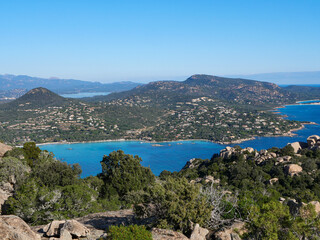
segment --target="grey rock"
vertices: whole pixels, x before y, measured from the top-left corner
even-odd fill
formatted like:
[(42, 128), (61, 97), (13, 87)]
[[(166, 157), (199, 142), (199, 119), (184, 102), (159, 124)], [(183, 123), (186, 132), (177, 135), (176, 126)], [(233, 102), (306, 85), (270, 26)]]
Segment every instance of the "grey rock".
[(199, 224), (196, 224), (194, 229), (191, 235), (190, 240), (204, 240), (206, 239), (206, 235), (210, 232), (207, 229), (203, 228), (200, 227)]
[(60, 236), (60, 229), (62, 228), (66, 221), (65, 220), (59, 221), (53, 220), (55, 221), (53, 221), (45, 226), (43, 229), (43, 233), (44, 232), (46, 236), (51, 237)]
[(12, 147), (2, 143), (0, 143), (0, 158), (4, 156), (4, 155), (7, 151), (12, 150)]
[(3, 215), (5, 216), (0, 216), (0, 239), (7, 240), (40, 240), (41, 238), (38, 234), (34, 233), (28, 225), (20, 218), (16, 216), (12, 215)]
[(72, 236), (79, 237), (86, 237), (90, 232), (90, 230), (82, 224), (80, 223), (76, 220), (67, 220), (64, 224), (62, 229), (65, 230), (67, 230)]
[(153, 240), (190, 240), (186, 236), (181, 233), (172, 231), (172, 230), (163, 229), (153, 228), (151, 234), (152, 232), (152, 236)]

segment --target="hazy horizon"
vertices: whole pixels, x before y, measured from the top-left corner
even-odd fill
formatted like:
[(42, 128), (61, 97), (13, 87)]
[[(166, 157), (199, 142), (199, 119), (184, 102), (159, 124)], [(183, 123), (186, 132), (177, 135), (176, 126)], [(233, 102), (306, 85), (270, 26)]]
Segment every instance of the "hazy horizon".
[[(197, 74), (213, 75), (216, 76), (234, 78), (241, 78), (260, 81), (264, 81), (273, 83), (281, 85), (286, 85), (295, 84), (297, 85), (320, 84), (320, 71), (306, 71), (302, 72), (283, 72), (265, 73), (245, 74), (223, 75), (212, 74), (202, 73), (194, 73)], [(187, 76), (181, 76), (171, 77), (160, 79), (155, 79), (157, 78), (147, 80), (135, 79), (124, 80), (114, 81), (96, 81), (89, 79), (79, 79), (60, 77), (35, 76), (31, 76), (24, 74), (16, 74), (6, 73), (1, 75), (5, 75), (26, 76), (47, 79), (70, 79), (83, 81), (98, 82), (105, 83), (124, 82), (128, 81), (132, 82), (143, 83), (147, 83), (155, 81), (166, 81), (170, 80), (177, 81), (183, 81), (194, 74)]]

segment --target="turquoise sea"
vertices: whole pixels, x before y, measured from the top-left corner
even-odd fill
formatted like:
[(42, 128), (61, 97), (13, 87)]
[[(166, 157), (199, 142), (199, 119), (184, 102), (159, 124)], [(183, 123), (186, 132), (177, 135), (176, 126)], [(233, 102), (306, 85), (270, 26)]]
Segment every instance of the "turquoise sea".
[[(126, 154), (139, 155), (142, 159), (142, 165), (150, 167), (154, 174), (159, 175), (161, 171), (165, 170), (172, 171), (179, 171), (190, 158), (209, 158), (216, 153), (227, 146), (204, 141), (186, 141), (157, 143), (162, 146), (151, 146), (156, 143), (150, 143), (135, 141), (111, 141), (113, 142), (93, 143), (61, 144), (53, 144), (40, 146), (41, 149), (45, 149), (54, 153), (56, 158), (71, 164), (78, 163), (82, 166), (82, 177), (86, 177), (91, 175), (95, 175), (101, 172), (100, 162), (102, 159), (103, 155), (107, 155), (112, 151), (122, 149)], [(305, 141), (308, 136), (315, 134), (320, 135), (320, 105), (298, 105), (291, 105), (278, 109), (279, 112), (288, 116), (288, 119), (304, 121), (310, 121), (318, 123), (318, 125), (307, 125), (304, 129), (297, 131), (297, 135), (293, 137), (261, 137), (238, 144), (242, 147), (252, 147), (258, 150), (270, 148), (274, 146), (279, 147), (284, 147), (288, 142)]]

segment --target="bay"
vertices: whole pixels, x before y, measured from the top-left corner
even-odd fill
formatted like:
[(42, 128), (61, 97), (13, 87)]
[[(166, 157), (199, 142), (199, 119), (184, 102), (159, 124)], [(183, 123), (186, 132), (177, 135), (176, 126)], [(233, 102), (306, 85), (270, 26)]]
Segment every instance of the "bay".
[(66, 94), (61, 94), (62, 97), (69, 98), (79, 98), (92, 97), (102, 95), (107, 95), (111, 93), (109, 92), (78, 92), (80, 93)]
[[(65, 161), (70, 164), (79, 163), (83, 171), (81, 177), (93, 176), (101, 172), (100, 162), (104, 155), (108, 155), (111, 151), (122, 150), (127, 154), (137, 155), (142, 158), (141, 165), (150, 167), (155, 175), (159, 175), (163, 170), (174, 171), (178, 171), (192, 158), (197, 158), (210, 159), (214, 153), (217, 153), (228, 145), (222, 145), (206, 141), (182, 141), (159, 143), (153, 143), (134, 141), (109, 141), (111, 142), (87, 143), (63, 144), (53, 144), (39, 146), (43, 150), (47, 150), (54, 153), (57, 159)], [(242, 148), (248, 147), (252, 147), (258, 150), (274, 147), (284, 147), (288, 143), (298, 141), (305, 141), (308, 136), (316, 134), (320, 136), (320, 125), (305, 125), (305, 128), (296, 132), (297, 135), (292, 137), (259, 137), (253, 140), (246, 141), (239, 144)], [(289, 120), (310, 121), (320, 124), (320, 105), (308, 105), (299, 104), (295, 105), (289, 105), (276, 110), (282, 114), (287, 115)]]

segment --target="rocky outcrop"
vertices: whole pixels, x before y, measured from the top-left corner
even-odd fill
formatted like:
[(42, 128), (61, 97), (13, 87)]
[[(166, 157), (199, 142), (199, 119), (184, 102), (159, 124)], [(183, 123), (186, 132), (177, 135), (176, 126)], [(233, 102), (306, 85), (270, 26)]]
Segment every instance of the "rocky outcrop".
[(269, 180), (269, 184), (272, 185), (277, 182), (278, 182), (279, 179), (277, 178), (273, 178)]
[(12, 150), (12, 147), (4, 144), (2, 143), (0, 143), (0, 158), (4, 156), (4, 155), (7, 151)]
[(152, 236), (153, 240), (190, 240), (186, 236), (181, 233), (172, 231), (172, 230), (163, 229), (153, 228), (151, 234), (152, 232)]
[(202, 178), (197, 178), (190, 181), (190, 183), (199, 183), (203, 181), (205, 182), (203, 183), (211, 183), (218, 184), (220, 183), (220, 179), (214, 179), (214, 177), (210, 175), (209, 175), (207, 176), (206, 176)]
[(207, 235), (210, 232), (207, 229), (203, 228), (200, 227), (199, 224), (196, 224), (194, 229), (190, 237), (190, 240), (205, 240)]
[(227, 146), (226, 148), (221, 150), (219, 156), (223, 158), (223, 159), (227, 159), (237, 154), (242, 154), (242, 153), (246, 155), (248, 153), (250, 154), (256, 151), (253, 148), (249, 147), (248, 147), (244, 149), (240, 149)]
[(89, 236), (90, 230), (82, 224), (80, 223), (76, 220), (67, 220), (63, 226), (63, 229), (62, 227), (61, 231), (63, 230), (67, 231), (73, 236), (78, 238), (83, 237)]
[(307, 143), (309, 147), (310, 148), (311, 148), (315, 147), (320, 146), (320, 136), (316, 135), (311, 135), (313, 136), (309, 136), (307, 139)]
[(5, 216), (0, 216), (0, 239), (3, 240), (40, 240), (41, 238), (38, 234), (34, 233), (28, 225), (20, 218), (16, 216), (10, 215), (3, 215)]
[(302, 167), (297, 164), (290, 164), (285, 166), (286, 173), (292, 177), (292, 176), (297, 175), (303, 170)]
[(2, 210), (2, 206), (7, 199), (11, 196), (13, 195), (14, 191), (14, 185), (16, 182), (15, 178), (13, 175), (9, 177), (9, 182), (1, 182), (0, 185), (0, 214)]
[(184, 169), (192, 169), (198, 166), (199, 166), (200, 162), (198, 162), (202, 160), (195, 158), (193, 158), (189, 160), (183, 168)]
[[(120, 225), (141, 224), (145, 224), (144, 220), (138, 220), (134, 218), (133, 210), (127, 209), (129, 210), (124, 210), (103, 212), (90, 214), (83, 217), (78, 218), (74, 219), (79, 223), (85, 227), (90, 230), (86, 237), (80, 239), (90, 239), (90, 240), (103, 238), (107, 235), (106, 231), (110, 226), (115, 225)], [(69, 232), (67, 229), (63, 229), (66, 220), (62, 221), (57, 221), (56, 220), (57, 224), (53, 224), (52, 229), (60, 228), (60, 232), (56, 230), (54, 230), (60, 234), (50, 237), (46, 236), (45, 232), (48, 231), (49, 227), (51, 223), (47, 225), (37, 226), (31, 227), (33, 231), (39, 234), (43, 237), (42, 239), (61, 239), (62, 234), (69, 235), (63, 231), (65, 230)], [(75, 236), (72, 238), (76, 238)]]
[(64, 220), (60, 221), (53, 221), (47, 225), (43, 228), (44, 235), (47, 237), (60, 237), (60, 239), (68, 239), (74, 237), (78, 238), (82, 237), (86, 237), (90, 234), (90, 230), (82, 224), (80, 223), (76, 220)]
[(241, 240), (239, 234), (241, 235), (245, 233), (246, 231), (244, 222), (237, 222), (228, 227), (226, 227), (222, 230), (216, 233), (215, 234), (215, 239), (220, 240)]
[(312, 201), (308, 203), (311, 204), (315, 207), (315, 211), (319, 216), (320, 212), (320, 202), (318, 201)]
[(60, 231), (64, 224), (65, 224), (65, 220), (59, 221), (53, 220), (55, 221), (53, 221), (45, 226), (43, 229), (43, 231), (45, 234), (45, 236), (51, 237), (60, 236)]
[(295, 142), (293, 143), (289, 143), (288, 145), (292, 147), (294, 149), (294, 153), (298, 153), (300, 150), (308, 147), (308, 144), (304, 142)]

